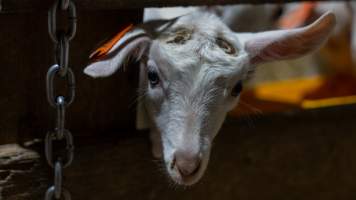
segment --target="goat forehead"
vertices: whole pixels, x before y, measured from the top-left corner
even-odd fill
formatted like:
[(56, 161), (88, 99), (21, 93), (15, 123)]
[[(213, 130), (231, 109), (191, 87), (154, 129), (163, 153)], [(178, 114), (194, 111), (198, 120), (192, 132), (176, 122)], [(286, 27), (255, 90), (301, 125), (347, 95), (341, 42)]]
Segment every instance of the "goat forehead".
[[(194, 42), (193, 44), (180, 45), (173, 47), (164, 43), (157, 42), (152, 44), (150, 52), (150, 58), (154, 60), (157, 66), (165, 75), (170, 81), (177, 80), (204, 82), (200, 79), (208, 80), (211, 81), (218, 77), (223, 76), (228, 76), (238, 68), (237, 63), (239, 58), (233, 57), (228, 57), (225, 55), (221, 55), (220, 58), (218, 53), (208, 49), (204, 49), (195, 48)], [(216, 57), (214, 60), (214, 56)]]
[[(239, 71), (243, 72), (243, 65), (239, 66), (237, 58), (226, 58), (225, 54), (221, 60), (217, 59), (212, 62), (211, 60), (215, 55), (207, 56), (210, 54), (204, 55), (190, 49), (185, 49), (186, 47), (182, 46), (166, 48), (168, 46), (158, 44), (153, 44), (150, 53), (151, 59), (155, 60), (157, 66), (164, 75), (169, 81), (169, 82), (174, 84), (175, 89), (181, 92), (186, 91), (190, 91), (193, 87), (202, 90), (208, 90), (214, 86), (213, 83), (219, 78), (228, 78), (235, 75)], [(219, 79), (220, 83), (225, 81), (223, 79)]]
[[(159, 68), (165, 72), (170, 81), (182, 79), (184, 83), (188, 83), (192, 80), (202, 83), (211, 81), (220, 74), (228, 74), (236, 69), (237, 64), (239, 60), (237, 55), (232, 56), (227, 54), (217, 47), (216, 42), (217, 37), (223, 36), (233, 44), (236, 49), (242, 49), (240, 44), (236, 36), (219, 18), (214, 15), (206, 13), (198, 13), (180, 17), (172, 26), (167, 29), (155, 40), (151, 44), (150, 51), (150, 58), (155, 60)], [(192, 34), (187, 41), (182, 44), (178, 44), (173, 42), (166, 42), (171, 41), (170, 37), (174, 36), (177, 31), (178, 30), (186, 29), (188, 34)]]
[(218, 71), (204, 66), (197, 70), (176, 72), (170, 81), (170, 86), (169, 91), (170, 89), (172, 95), (176, 97), (182, 96), (184, 100), (190, 103), (195, 102), (199, 102), (204, 101), (204, 98), (209, 98), (209, 101), (213, 99), (209, 97), (214, 95), (223, 89), (225, 81), (218, 78), (222, 74)]
[[(157, 63), (158, 67), (163, 68), (170, 69), (174, 71), (186, 71), (191, 72), (198, 71), (203, 68), (208, 68), (204, 70), (208, 70), (210, 68), (214, 68), (211, 70), (215, 70), (222, 67), (222, 71), (226, 70), (230, 70), (231, 68), (235, 68), (240, 59), (238, 55), (228, 55), (219, 48), (212, 39), (209, 39), (201, 37), (196, 37), (182, 45), (178, 44), (171, 44), (164, 41), (157, 40), (152, 43), (150, 50), (150, 58), (154, 59)], [(239, 49), (238, 45), (234, 46)]]
[[(157, 38), (156, 42), (159, 45), (156, 45), (163, 57), (175, 64), (177, 68), (199, 65), (202, 62), (208, 62), (212, 63), (217, 62), (224, 62), (227, 64), (237, 60), (231, 56), (228, 56), (219, 49), (216, 44), (217, 38), (224, 38), (238, 50), (242, 49), (241, 45), (236, 35), (215, 15), (207, 13), (199, 13), (195, 14), (192, 14), (180, 17), (171, 27), (166, 30)], [(186, 37), (184, 43), (175, 43), (171, 41), (177, 36), (181, 36), (182, 32)]]
[(194, 13), (180, 17), (174, 25), (173, 27), (185, 26), (189, 28), (193, 28), (197, 31), (208, 33), (212, 32), (213, 33), (217, 32), (218, 30), (222, 31), (223, 30), (229, 30), (229, 28), (215, 15), (210, 13), (204, 12), (196, 12), (198, 13)]
[[(232, 33), (229, 27), (224, 23), (215, 15), (211, 13), (203, 12), (196, 12), (198, 13), (193, 13), (180, 17), (172, 23), (174, 24), (168, 23), (170, 27), (166, 29), (158, 35), (158, 39), (166, 38), (167, 36), (172, 35), (170, 36), (177, 34), (182, 28), (186, 32), (192, 33), (195, 37), (200, 35), (204, 38), (214, 38), (222, 34), (228, 34)], [(167, 23), (161, 26), (166, 27)]]

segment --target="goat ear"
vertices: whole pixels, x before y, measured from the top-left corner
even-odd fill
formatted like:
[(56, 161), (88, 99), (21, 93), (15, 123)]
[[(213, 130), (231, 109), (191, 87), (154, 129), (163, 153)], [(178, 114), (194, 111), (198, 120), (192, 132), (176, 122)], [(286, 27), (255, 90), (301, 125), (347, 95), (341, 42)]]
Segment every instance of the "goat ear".
[(238, 34), (239, 39), (242, 41), (245, 50), (250, 56), (250, 64), (259, 64), (264, 62), (297, 58), (300, 57), (317, 49), (325, 42), (335, 26), (335, 15), (329, 12), (320, 17), (320, 18), (310, 25), (305, 27), (287, 30), (280, 30), (248, 34)]
[(84, 69), (84, 73), (94, 78), (99, 77), (106, 77), (111, 75), (119, 69), (125, 62), (130, 56), (134, 56), (138, 59), (142, 56), (143, 52), (147, 47), (151, 40), (151, 39), (147, 33), (143, 28), (132, 28), (132, 25), (131, 25), (119, 33), (112, 39), (106, 43), (90, 55), (91, 63)]

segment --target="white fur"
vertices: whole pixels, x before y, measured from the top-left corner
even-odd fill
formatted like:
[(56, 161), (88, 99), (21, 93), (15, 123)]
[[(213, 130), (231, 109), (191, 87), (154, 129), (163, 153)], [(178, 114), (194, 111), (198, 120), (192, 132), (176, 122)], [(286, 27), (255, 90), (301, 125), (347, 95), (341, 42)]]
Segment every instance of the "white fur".
[[(167, 171), (172, 180), (179, 184), (188, 185), (196, 183), (201, 177), (206, 169), (209, 158), (212, 142), (219, 130), (225, 118), (227, 112), (235, 107), (240, 97), (231, 97), (231, 92), (237, 82), (244, 80), (255, 65), (263, 62), (298, 57), (312, 51), (325, 41), (335, 23), (334, 15), (330, 13), (326, 14), (317, 22), (306, 28), (291, 30), (251, 34), (234, 33), (215, 15), (204, 12), (197, 12), (181, 17), (167, 23), (160, 33), (149, 33), (153, 28), (146, 30), (151, 37), (148, 48), (146, 49), (142, 60), (140, 72), (140, 91), (144, 91), (145, 95), (139, 105), (146, 115), (146, 119), (142, 118), (138, 124), (142, 127), (150, 126), (151, 132), (151, 138), (153, 146), (153, 154), (158, 157), (163, 156)], [(94, 77), (106, 76), (115, 72), (135, 48), (143, 48), (140, 43), (148, 43), (146, 36), (141, 39), (137, 39), (109, 58), (91, 64), (84, 72)], [(182, 151), (201, 159), (201, 163), (197, 172), (190, 176), (183, 176), (175, 164), (175, 154)], [(227, 54), (216, 42), (216, 38), (222, 38), (237, 50), (235, 54)], [(182, 43), (171, 42), (176, 36), (179, 29), (183, 29), (191, 33), (186, 41)], [(148, 71), (154, 71), (159, 74), (160, 81), (158, 85), (152, 86), (149, 82), (147, 76)]]

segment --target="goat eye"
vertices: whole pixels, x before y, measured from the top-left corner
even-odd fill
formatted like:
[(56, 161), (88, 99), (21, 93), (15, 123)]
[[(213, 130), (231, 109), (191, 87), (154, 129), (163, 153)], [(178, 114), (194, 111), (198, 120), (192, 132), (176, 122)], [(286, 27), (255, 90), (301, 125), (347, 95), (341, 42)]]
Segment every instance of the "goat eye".
[(160, 81), (159, 78), (158, 74), (156, 72), (152, 71), (148, 71), (148, 78), (151, 85), (152, 86), (156, 86), (159, 82)]
[(236, 52), (235, 48), (228, 42), (225, 40), (221, 38), (217, 38), (216, 41), (216, 43), (225, 53), (230, 54), (235, 54)]
[(231, 92), (231, 96), (236, 97), (240, 94), (243, 88), (242, 81), (239, 81), (234, 87)]

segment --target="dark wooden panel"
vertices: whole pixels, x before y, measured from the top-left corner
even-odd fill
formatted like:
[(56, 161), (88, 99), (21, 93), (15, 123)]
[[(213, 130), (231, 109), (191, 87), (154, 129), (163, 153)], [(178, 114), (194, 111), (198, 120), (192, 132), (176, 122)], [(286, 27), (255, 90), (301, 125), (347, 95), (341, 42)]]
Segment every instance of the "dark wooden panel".
[[(55, 109), (49, 106), (46, 99), (45, 84), (45, 77), (47, 70), (53, 63), (53, 45), (48, 35), (47, 28), (47, 12), (39, 12), (35, 13), (15, 14), (0, 14), (0, 65), (1, 69), (0, 80), (0, 143), (14, 142), (15, 138), (26, 138), (28, 134), (32, 137), (42, 137), (48, 129), (54, 126)], [(135, 115), (135, 103), (138, 71), (134, 63), (126, 72), (122, 71), (109, 78), (96, 80), (89, 78), (82, 72), (88, 61), (88, 55), (102, 40), (109, 37), (117, 32), (121, 26), (130, 22), (139, 22), (142, 17), (141, 10), (119, 10), (102, 12), (94, 11), (89, 13), (84, 11), (79, 12), (77, 34), (70, 44), (70, 65), (76, 74), (77, 84), (77, 95), (74, 103), (67, 110), (67, 127), (75, 134), (92, 133), (96, 130), (107, 131), (117, 130), (134, 129)], [(26, 134), (20, 136), (17, 134)]]
[[(229, 119), (216, 139), (208, 169), (205, 175), (200, 183), (191, 188), (183, 188), (175, 186), (169, 183), (158, 163), (153, 161), (150, 152), (147, 134), (143, 133), (132, 132), (130, 138), (124, 138), (114, 134), (110, 136), (75, 138), (76, 145), (75, 156), (73, 164), (65, 170), (65, 186), (71, 190), (74, 200), (95, 200), (99, 199), (112, 200), (116, 199), (135, 200), (160, 200), (202, 199), (211, 200), (221, 199), (232, 200), (275, 200), (296, 199), (311, 200), (319, 199), (328, 200), (345, 200), (356, 199), (355, 189), (356, 167), (356, 124), (355, 105), (341, 109), (329, 109), (322, 112), (316, 111), (305, 113), (271, 116), (239, 121)], [(4, 200), (26, 199), (30, 200), (41, 199), (45, 190), (50, 183), (51, 171), (34, 150), (13, 149), (0, 146), (0, 188), (0, 192)], [(30, 147), (36, 148), (42, 152), (42, 142)]]
[[(239, 4), (250, 4), (273, 3), (300, 2), (303, 0), (218, 0), (179, 0), (181, 1), (173, 0), (95, 0), (97, 1), (89, 0), (79, 0), (81, 1), (76, 1), (76, 3), (80, 9), (91, 10), (107, 10), (129, 8), (159, 7), (176, 6), (186, 6), (209, 5), (216, 5)], [(43, 10), (47, 10), (49, 6), (54, 1), (32, 0), (23, 0), (19, 1), (9, 0), (3, 0), (3, 12), (25, 12)]]

